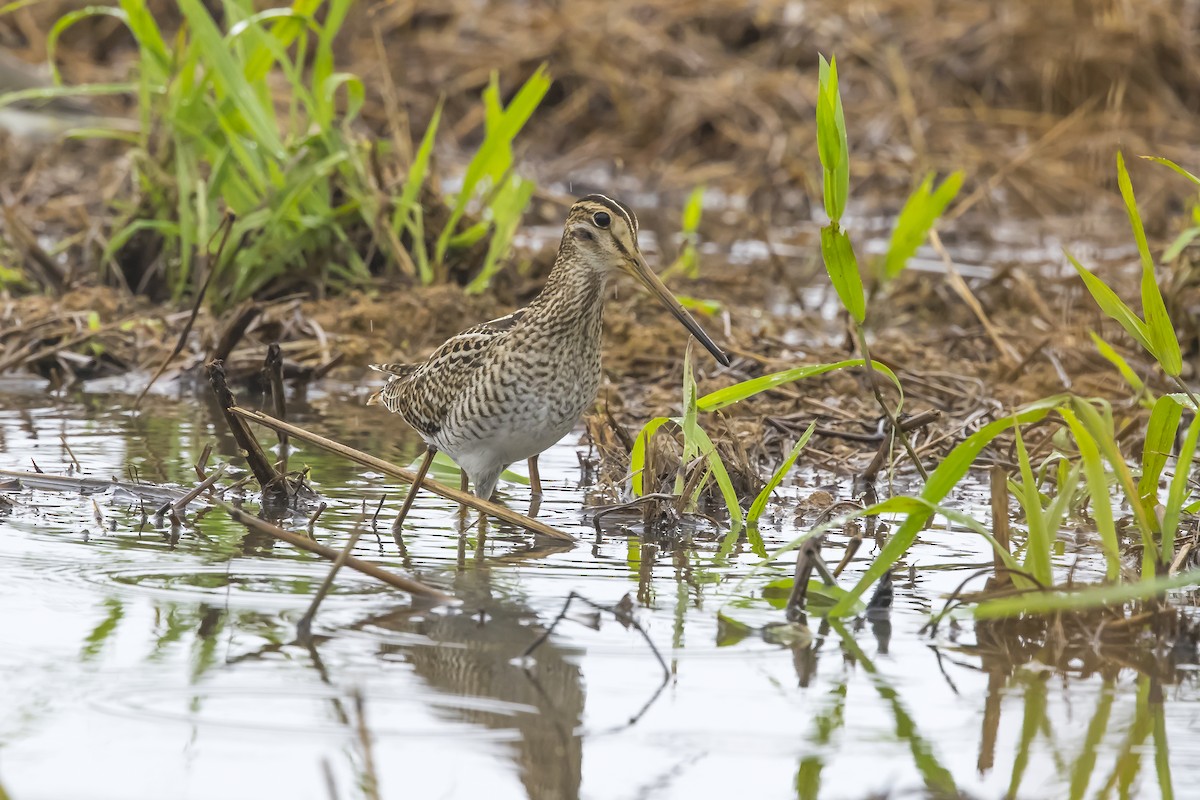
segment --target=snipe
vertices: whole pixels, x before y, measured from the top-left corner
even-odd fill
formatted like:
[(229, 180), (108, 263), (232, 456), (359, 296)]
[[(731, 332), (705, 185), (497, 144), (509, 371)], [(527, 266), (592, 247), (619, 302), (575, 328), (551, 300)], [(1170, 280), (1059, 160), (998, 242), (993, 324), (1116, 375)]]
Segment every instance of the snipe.
[(400, 526), (437, 450), (447, 453), (463, 471), (463, 489), (469, 476), (477, 496), (489, 500), (502, 471), (510, 464), (528, 458), (533, 492), (540, 495), (536, 457), (567, 434), (594, 400), (601, 378), (601, 322), (607, 279), (618, 269), (633, 275), (685, 326), (721, 364), (728, 365), (728, 358), (649, 268), (639, 249), (637, 217), (626, 206), (602, 195), (594, 194), (580, 199), (570, 209), (556, 259), (544, 289), (527, 308), (466, 330), (447, 340), (423, 363), (371, 365), (388, 375), (387, 383), (367, 401), (399, 414), (427, 443), (427, 452), (395, 524)]

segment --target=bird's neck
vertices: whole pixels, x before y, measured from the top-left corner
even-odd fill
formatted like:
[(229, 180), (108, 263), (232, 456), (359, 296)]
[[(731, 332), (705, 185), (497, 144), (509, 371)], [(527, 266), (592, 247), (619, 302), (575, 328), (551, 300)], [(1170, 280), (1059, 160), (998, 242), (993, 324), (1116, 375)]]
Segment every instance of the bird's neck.
[(561, 324), (574, 328), (591, 322), (596, 329), (597, 337), (602, 314), (606, 276), (605, 271), (592, 269), (578, 262), (579, 257), (570, 240), (564, 237), (554, 265), (542, 291), (529, 307), (527, 318), (531, 324), (535, 323), (547, 327), (557, 327)]

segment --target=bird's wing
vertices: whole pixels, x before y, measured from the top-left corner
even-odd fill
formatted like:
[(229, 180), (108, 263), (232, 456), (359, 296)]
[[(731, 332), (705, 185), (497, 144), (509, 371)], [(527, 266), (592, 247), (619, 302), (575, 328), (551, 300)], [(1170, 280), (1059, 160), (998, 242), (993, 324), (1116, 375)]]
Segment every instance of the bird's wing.
[(426, 361), (419, 364), (378, 364), (371, 367), (388, 375), (387, 383), (367, 400), (367, 404), (382, 404), (391, 411), (398, 413), (421, 433), (432, 435), (438, 431), (452, 403), (461, 396), (480, 368), (487, 363), (489, 354), (497, 340), (513, 329), (526, 313), (524, 308), (513, 313), (469, 328), (450, 338), (435, 350)]

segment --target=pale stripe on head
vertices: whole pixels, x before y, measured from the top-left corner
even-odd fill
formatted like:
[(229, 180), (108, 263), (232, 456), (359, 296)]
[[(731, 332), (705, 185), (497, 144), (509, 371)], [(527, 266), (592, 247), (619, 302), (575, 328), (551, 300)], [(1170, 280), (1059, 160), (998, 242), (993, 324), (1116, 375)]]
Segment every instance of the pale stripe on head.
[(638, 223), (636, 215), (625, 205), (602, 194), (590, 194), (577, 201), (577, 205), (588, 202), (603, 206), (608, 210), (624, 219), (626, 223), (636, 238), (638, 231)]

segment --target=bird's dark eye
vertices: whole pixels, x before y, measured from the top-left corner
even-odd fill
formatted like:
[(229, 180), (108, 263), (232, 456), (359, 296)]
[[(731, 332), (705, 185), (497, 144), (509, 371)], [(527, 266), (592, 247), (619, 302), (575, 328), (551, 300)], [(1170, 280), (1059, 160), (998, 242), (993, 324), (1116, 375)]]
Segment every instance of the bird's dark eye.
[(611, 222), (611, 218), (608, 213), (601, 211), (595, 213), (593, 217), (594, 223), (599, 227), (604, 229), (608, 228)]

